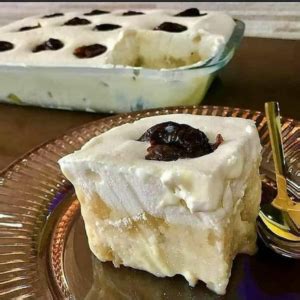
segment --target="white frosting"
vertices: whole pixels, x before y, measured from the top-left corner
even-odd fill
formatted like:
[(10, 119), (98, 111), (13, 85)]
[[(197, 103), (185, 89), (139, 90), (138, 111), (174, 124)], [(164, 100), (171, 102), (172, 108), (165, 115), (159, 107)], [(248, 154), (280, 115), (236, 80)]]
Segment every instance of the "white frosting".
[[(0, 52), (0, 64), (8, 65), (61, 66), (111, 67), (113, 65), (136, 65), (137, 61), (143, 59), (141, 67), (158, 68), (170, 68), (194, 64), (199, 65), (219, 52), (229, 38), (233, 30), (235, 23), (232, 18), (222, 12), (208, 12), (207, 16), (195, 17), (174, 17), (178, 10), (143, 10), (144, 15), (122, 16), (123, 11), (117, 10), (107, 14), (88, 16), (82, 15), (88, 11), (66, 13), (62, 16), (46, 19), (41, 16), (30, 17), (10, 24), (0, 28), (1, 40), (13, 43), (15, 48), (9, 51)], [(88, 59), (79, 59), (73, 55), (74, 49), (81, 46), (99, 43), (107, 46), (107, 50), (104, 54)], [(54, 51), (43, 51), (36, 53), (32, 53), (33, 48), (51, 38), (60, 39), (64, 44), (64, 48)], [(172, 22), (187, 26), (188, 30), (178, 33), (174, 33), (151, 30), (164, 22)], [(75, 17), (84, 18), (90, 20), (92, 24), (75, 26), (61, 26), (67, 21)], [(109, 31), (93, 31), (95, 25), (106, 23), (122, 25), (120, 29)], [(20, 28), (26, 26), (35, 26), (41, 24), (41, 28), (18, 32)]]
[[(186, 114), (177, 114), (144, 118), (135, 122), (116, 127), (90, 141), (80, 150), (61, 159), (59, 163), (65, 175), (74, 185), (79, 187), (85, 193), (90, 194), (97, 193), (108, 206), (122, 213), (125, 217), (138, 215), (146, 212), (154, 216), (163, 218), (169, 223), (189, 224), (205, 226), (221, 226), (227, 219), (237, 201), (243, 197), (246, 183), (253, 169), (258, 169), (261, 148), (257, 130), (253, 121), (240, 118), (201, 116)], [(224, 138), (224, 142), (211, 154), (191, 159), (181, 159), (169, 162), (144, 160), (146, 149), (150, 145), (146, 142), (138, 142), (137, 139), (149, 128), (154, 125), (166, 121), (171, 121), (188, 124), (203, 131), (209, 138), (210, 142), (214, 142), (216, 136), (219, 132)]]

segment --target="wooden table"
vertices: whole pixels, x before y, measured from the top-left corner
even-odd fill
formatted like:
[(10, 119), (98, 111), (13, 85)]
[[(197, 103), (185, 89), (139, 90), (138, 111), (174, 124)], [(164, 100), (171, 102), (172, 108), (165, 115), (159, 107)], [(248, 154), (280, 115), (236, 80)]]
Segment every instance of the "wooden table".
[[(219, 77), (214, 81), (202, 104), (229, 106), (248, 108), (256, 110), (263, 110), (264, 101), (271, 100), (280, 101), (283, 116), (300, 119), (300, 41), (251, 38), (245, 38), (239, 50), (229, 65), (221, 72)], [(32, 148), (50, 139), (63, 134), (66, 130), (92, 120), (106, 116), (101, 114), (65, 111), (0, 104), (0, 170)]]

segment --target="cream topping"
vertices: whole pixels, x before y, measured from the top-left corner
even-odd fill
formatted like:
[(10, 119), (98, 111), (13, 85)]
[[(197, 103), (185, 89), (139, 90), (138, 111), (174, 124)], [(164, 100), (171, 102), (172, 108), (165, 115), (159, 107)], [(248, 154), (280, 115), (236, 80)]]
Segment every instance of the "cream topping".
[[(176, 114), (144, 118), (135, 122), (116, 127), (90, 141), (80, 150), (61, 159), (59, 163), (64, 173), (73, 184), (83, 187), (86, 191), (93, 190), (111, 207), (119, 211), (127, 212), (124, 216), (134, 216), (146, 212), (158, 217), (162, 217), (170, 222), (207, 225), (222, 221), (233, 208), (238, 200), (243, 197), (245, 183), (248, 179), (253, 168), (258, 170), (261, 148), (257, 130), (253, 121), (240, 118), (201, 116), (186, 114)], [(163, 161), (149, 161), (144, 159), (149, 143), (136, 141), (140, 136), (153, 125), (168, 121), (187, 124), (203, 131), (208, 137), (210, 142), (214, 142), (216, 135), (221, 133), (225, 141), (212, 153), (201, 157), (167, 162)]]

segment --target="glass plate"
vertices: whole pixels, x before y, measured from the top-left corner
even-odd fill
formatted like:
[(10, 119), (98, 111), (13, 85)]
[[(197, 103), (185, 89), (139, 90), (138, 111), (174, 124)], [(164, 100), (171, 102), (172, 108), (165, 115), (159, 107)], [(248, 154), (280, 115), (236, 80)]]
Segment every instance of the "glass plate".
[[(174, 113), (184, 113), (240, 117), (252, 119), (256, 122), (263, 147), (263, 159), (261, 169), (263, 180), (263, 200), (270, 198), (276, 193), (273, 181), (273, 166), (266, 122), (263, 113), (235, 108), (201, 106), (203, 107), (178, 107), (166, 109), (153, 110), (115, 116), (92, 122), (67, 133), (62, 137), (43, 144), (8, 167), (0, 176), (0, 298), (7, 299), (15, 298), (56, 299), (210, 299), (300, 299), (300, 262), (276, 255), (259, 243), (259, 251), (255, 256), (239, 255), (234, 262), (232, 273), (226, 296), (217, 296), (200, 283), (194, 288), (190, 288), (185, 280), (180, 276), (169, 278), (158, 278), (148, 273), (123, 267), (116, 269), (109, 263), (102, 263), (95, 258), (89, 250), (83, 222), (80, 213), (80, 207), (71, 185), (61, 174), (57, 161), (61, 157), (79, 148), (90, 139), (115, 126), (136, 120), (142, 117)], [(299, 197), (300, 173), (299, 169), (300, 151), (300, 122), (290, 119), (283, 119), (283, 138), (289, 169), (289, 187), (292, 194)]]

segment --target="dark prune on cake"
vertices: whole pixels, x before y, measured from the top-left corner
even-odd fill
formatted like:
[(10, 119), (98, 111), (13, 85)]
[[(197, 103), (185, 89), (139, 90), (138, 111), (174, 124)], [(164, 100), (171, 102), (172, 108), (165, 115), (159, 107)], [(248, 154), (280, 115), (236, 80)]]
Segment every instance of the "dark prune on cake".
[(200, 13), (200, 11), (196, 8), (189, 8), (191, 9), (187, 9), (175, 15), (175, 16), (182, 17), (195, 17), (204, 16), (208, 14), (206, 13)]
[(0, 52), (8, 51), (14, 48), (14, 45), (11, 43), (7, 41), (0, 41)]
[(224, 142), (224, 140), (221, 134), (219, 134), (216, 136), (216, 140), (215, 143), (211, 145), (213, 150), (216, 150), (219, 146), (220, 145)]
[(122, 27), (122, 26), (115, 24), (103, 23), (105, 24), (100, 24), (95, 26), (94, 29), (94, 30), (99, 31), (109, 31), (118, 29)]
[(52, 18), (61, 16), (65, 16), (64, 15), (63, 13), (55, 13), (47, 15), (46, 15), (41, 18)]
[(167, 22), (163, 22), (158, 26), (153, 29), (154, 30), (164, 31), (168, 32), (177, 33), (182, 32), (187, 30), (187, 27), (183, 25), (177, 23)]
[(183, 150), (180, 148), (168, 145), (152, 145), (154, 146), (150, 146), (147, 150), (148, 154), (146, 154), (145, 159), (148, 160), (168, 161), (173, 161), (178, 159), (182, 157), (183, 155)]
[(99, 44), (91, 44), (93, 45), (83, 46), (79, 47), (75, 49), (73, 53), (76, 57), (81, 58), (90, 58), (103, 54), (107, 49), (107, 47), (103, 45)]
[[(144, 158), (148, 160), (166, 160), (164, 161), (176, 160), (180, 158), (190, 158), (199, 157), (213, 152), (223, 141), (222, 135), (217, 135), (217, 140), (215, 144), (211, 145), (205, 133), (197, 129), (185, 124), (179, 124), (175, 122), (163, 122), (148, 129), (137, 141), (149, 141), (151, 146), (147, 149), (148, 153)], [(162, 147), (167, 146), (169, 147)]]
[(32, 51), (34, 53), (46, 50), (58, 50), (62, 48), (63, 48), (64, 45), (60, 40), (51, 38), (50, 39), (39, 45), (35, 47)]
[(105, 14), (111, 13), (109, 11), (105, 11), (96, 9), (94, 10), (91, 11), (91, 12), (83, 14), (86, 16), (91, 16)]
[(143, 12), (131, 11), (130, 10), (128, 11), (123, 13), (122, 15), (125, 16), (142, 15), (144, 15), (144, 13)]
[(64, 23), (64, 25), (70, 26), (85, 25), (92, 23), (88, 20), (83, 18), (75, 17), (71, 19)]
[(28, 26), (22, 27), (18, 30), (21, 31), (26, 31), (36, 29), (41, 27), (41, 25), (39, 24), (35, 26)]

